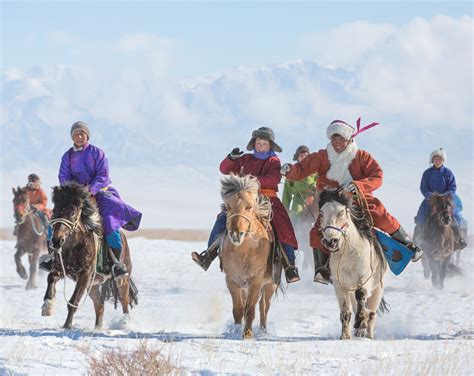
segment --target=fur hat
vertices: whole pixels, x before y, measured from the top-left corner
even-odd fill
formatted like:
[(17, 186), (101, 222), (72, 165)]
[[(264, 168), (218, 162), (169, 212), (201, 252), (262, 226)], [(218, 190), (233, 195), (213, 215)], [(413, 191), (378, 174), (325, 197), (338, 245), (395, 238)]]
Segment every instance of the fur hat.
[(310, 152), (308, 147), (304, 145), (300, 145), (297, 149), (293, 157), (293, 161), (298, 161), (298, 159), (299, 155), (303, 153), (307, 153), (309, 154)]
[(341, 136), (347, 140), (351, 139), (355, 132), (356, 131), (354, 127), (343, 121), (339, 120), (335, 120), (331, 122), (327, 128), (327, 136), (330, 140), (332, 135), (337, 134)]
[(253, 131), (252, 133), (252, 137), (247, 146), (247, 151), (251, 151), (255, 149), (255, 142), (256, 138), (261, 138), (270, 141), (270, 143), (271, 149), (277, 152), (282, 152), (282, 148), (277, 144), (276, 145), (274, 133), (272, 129), (268, 127), (261, 127), (258, 129)]
[(429, 163), (430, 165), (433, 164), (433, 159), (435, 156), (439, 156), (445, 162), (446, 162), (447, 156), (445, 150), (442, 148), (440, 148), (435, 150), (431, 153)]
[(89, 140), (90, 138), (90, 132), (88, 126), (85, 122), (80, 121), (76, 121), (71, 127), (70, 134), (72, 139), (73, 134), (77, 131), (83, 131), (87, 136)]
[(40, 181), (40, 179), (38, 175), (34, 173), (33, 173), (28, 176), (28, 182), (36, 182)]

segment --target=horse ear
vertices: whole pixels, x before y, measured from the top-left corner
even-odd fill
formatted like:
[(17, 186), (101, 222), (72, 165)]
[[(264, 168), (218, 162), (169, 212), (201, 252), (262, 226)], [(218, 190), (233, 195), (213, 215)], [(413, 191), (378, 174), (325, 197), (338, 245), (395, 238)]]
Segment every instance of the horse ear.
[(12, 187), (12, 191), (14, 195), (16, 192), (14, 187)]

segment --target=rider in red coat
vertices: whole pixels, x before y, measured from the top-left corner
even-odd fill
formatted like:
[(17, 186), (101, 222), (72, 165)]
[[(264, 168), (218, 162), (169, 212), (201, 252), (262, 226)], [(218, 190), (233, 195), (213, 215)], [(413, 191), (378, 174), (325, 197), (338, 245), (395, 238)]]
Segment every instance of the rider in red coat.
[[(335, 188), (342, 186), (349, 192), (362, 194), (367, 202), (369, 211), (372, 217), (374, 226), (390, 234), (392, 238), (400, 242), (414, 251), (413, 261), (417, 261), (422, 256), (423, 252), (410, 238), (397, 220), (386, 209), (379, 199), (373, 196), (372, 192), (381, 186), (382, 182), (383, 172), (376, 160), (368, 152), (359, 149), (354, 140), (355, 129), (344, 121), (336, 120), (327, 127), (327, 135), (330, 141), (326, 148), (311, 154), (300, 162), (293, 165), (285, 164), (282, 168), (282, 173), (289, 181), (296, 181), (315, 173), (319, 174), (317, 182), (317, 190), (321, 191), (328, 187)], [(329, 271), (327, 267), (329, 255), (326, 249), (321, 242), (321, 236), (318, 221), (310, 232), (310, 244), (314, 250), (315, 266), (315, 274), (314, 281), (327, 284), (329, 280)]]
[[(226, 175), (231, 173), (247, 175), (251, 175), (257, 178), (260, 184), (260, 193), (267, 196), (271, 200), (273, 214), (272, 225), (286, 253), (289, 263), (285, 269), (286, 278), (288, 283), (295, 282), (300, 279), (295, 262), (294, 250), (297, 249), (297, 242), (292, 225), (286, 210), (277, 195), (281, 166), (280, 161), (275, 152), (282, 152), (281, 147), (275, 143), (273, 131), (267, 127), (262, 127), (252, 132), (252, 137), (247, 146), (247, 150), (253, 153), (244, 154), (239, 148), (234, 148), (230, 154), (220, 163), (220, 172)], [(218, 245), (215, 240), (226, 230), (226, 212), (222, 211), (218, 216), (208, 243), (208, 249), (200, 254), (193, 252), (191, 257), (206, 271), (211, 263), (218, 255)]]

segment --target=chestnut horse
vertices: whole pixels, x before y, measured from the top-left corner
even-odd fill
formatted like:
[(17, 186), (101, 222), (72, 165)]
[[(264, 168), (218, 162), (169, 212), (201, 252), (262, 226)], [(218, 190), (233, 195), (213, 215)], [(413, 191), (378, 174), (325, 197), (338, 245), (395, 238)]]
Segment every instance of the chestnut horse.
[[(44, 227), (40, 218), (36, 213), (36, 211), (30, 204), (27, 189), (18, 187), (16, 190), (12, 188), (13, 193), (14, 215), (17, 228), (16, 234), (17, 238), (16, 246), (17, 250), (14, 256), (17, 272), (21, 278), (27, 280), (26, 289), (32, 289), (37, 287), (36, 282), (36, 277), (38, 260), (41, 255), (47, 252), (46, 236)], [(24, 254), (28, 254), (29, 263), (30, 265), (29, 272), (29, 277), (20, 259)]]
[(226, 276), (226, 283), (232, 298), (234, 323), (241, 325), (244, 318), (243, 339), (249, 339), (253, 337), (252, 324), (255, 317), (255, 308), (258, 300), (260, 315), (260, 328), (266, 332), (267, 318), (271, 299), (278, 286), (272, 279), (272, 263), (271, 240), (268, 231), (271, 213), (271, 202), (263, 196), (259, 196), (259, 184), (257, 179), (251, 176), (240, 177), (235, 175), (231, 175), (221, 180), (222, 186), (221, 193), (227, 213), (227, 236), (225, 237), (220, 255), (222, 268)]
[(73, 317), (85, 292), (90, 296), (93, 301), (96, 315), (95, 328), (100, 329), (103, 321), (104, 307), (104, 300), (112, 295), (121, 302), (125, 322), (129, 319), (129, 305), (137, 304), (137, 291), (130, 277), (132, 269), (130, 254), (125, 235), (121, 233), (123, 246), (121, 254), (122, 260), (129, 272), (129, 276), (123, 277), (117, 283), (111, 279), (111, 274), (101, 274), (96, 271), (96, 265), (100, 247), (103, 239), (101, 221), (95, 202), (91, 197), (87, 187), (71, 182), (62, 187), (55, 186), (52, 199), (54, 205), (51, 223), (53, 230), (50, 247), (54, 252), (54, 259), (53, 268), (48, 277), (48, 284), (42, 309), (42, 316), (49, 316), (53, 314), (56, 291), (56, 284), (58, 280), (68, 277), (75, 281), (76, 285), (72, 296), (68, 302), (68, 316), (62, 328), (68, 329), (72, 327)]

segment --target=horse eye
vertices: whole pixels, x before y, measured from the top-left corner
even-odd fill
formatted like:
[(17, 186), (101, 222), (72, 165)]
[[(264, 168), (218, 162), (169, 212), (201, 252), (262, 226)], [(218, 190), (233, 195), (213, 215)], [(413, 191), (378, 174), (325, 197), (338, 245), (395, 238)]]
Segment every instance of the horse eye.
[(345, 212), (344, 210), (340, 212), (339, 212), (337, 216), (340, 218), (341, 217), (342, 217)]
[(251, 204), (250, 206), (249, 204), (246, 208), (247, 211), (250, 211), (252, 208)]

